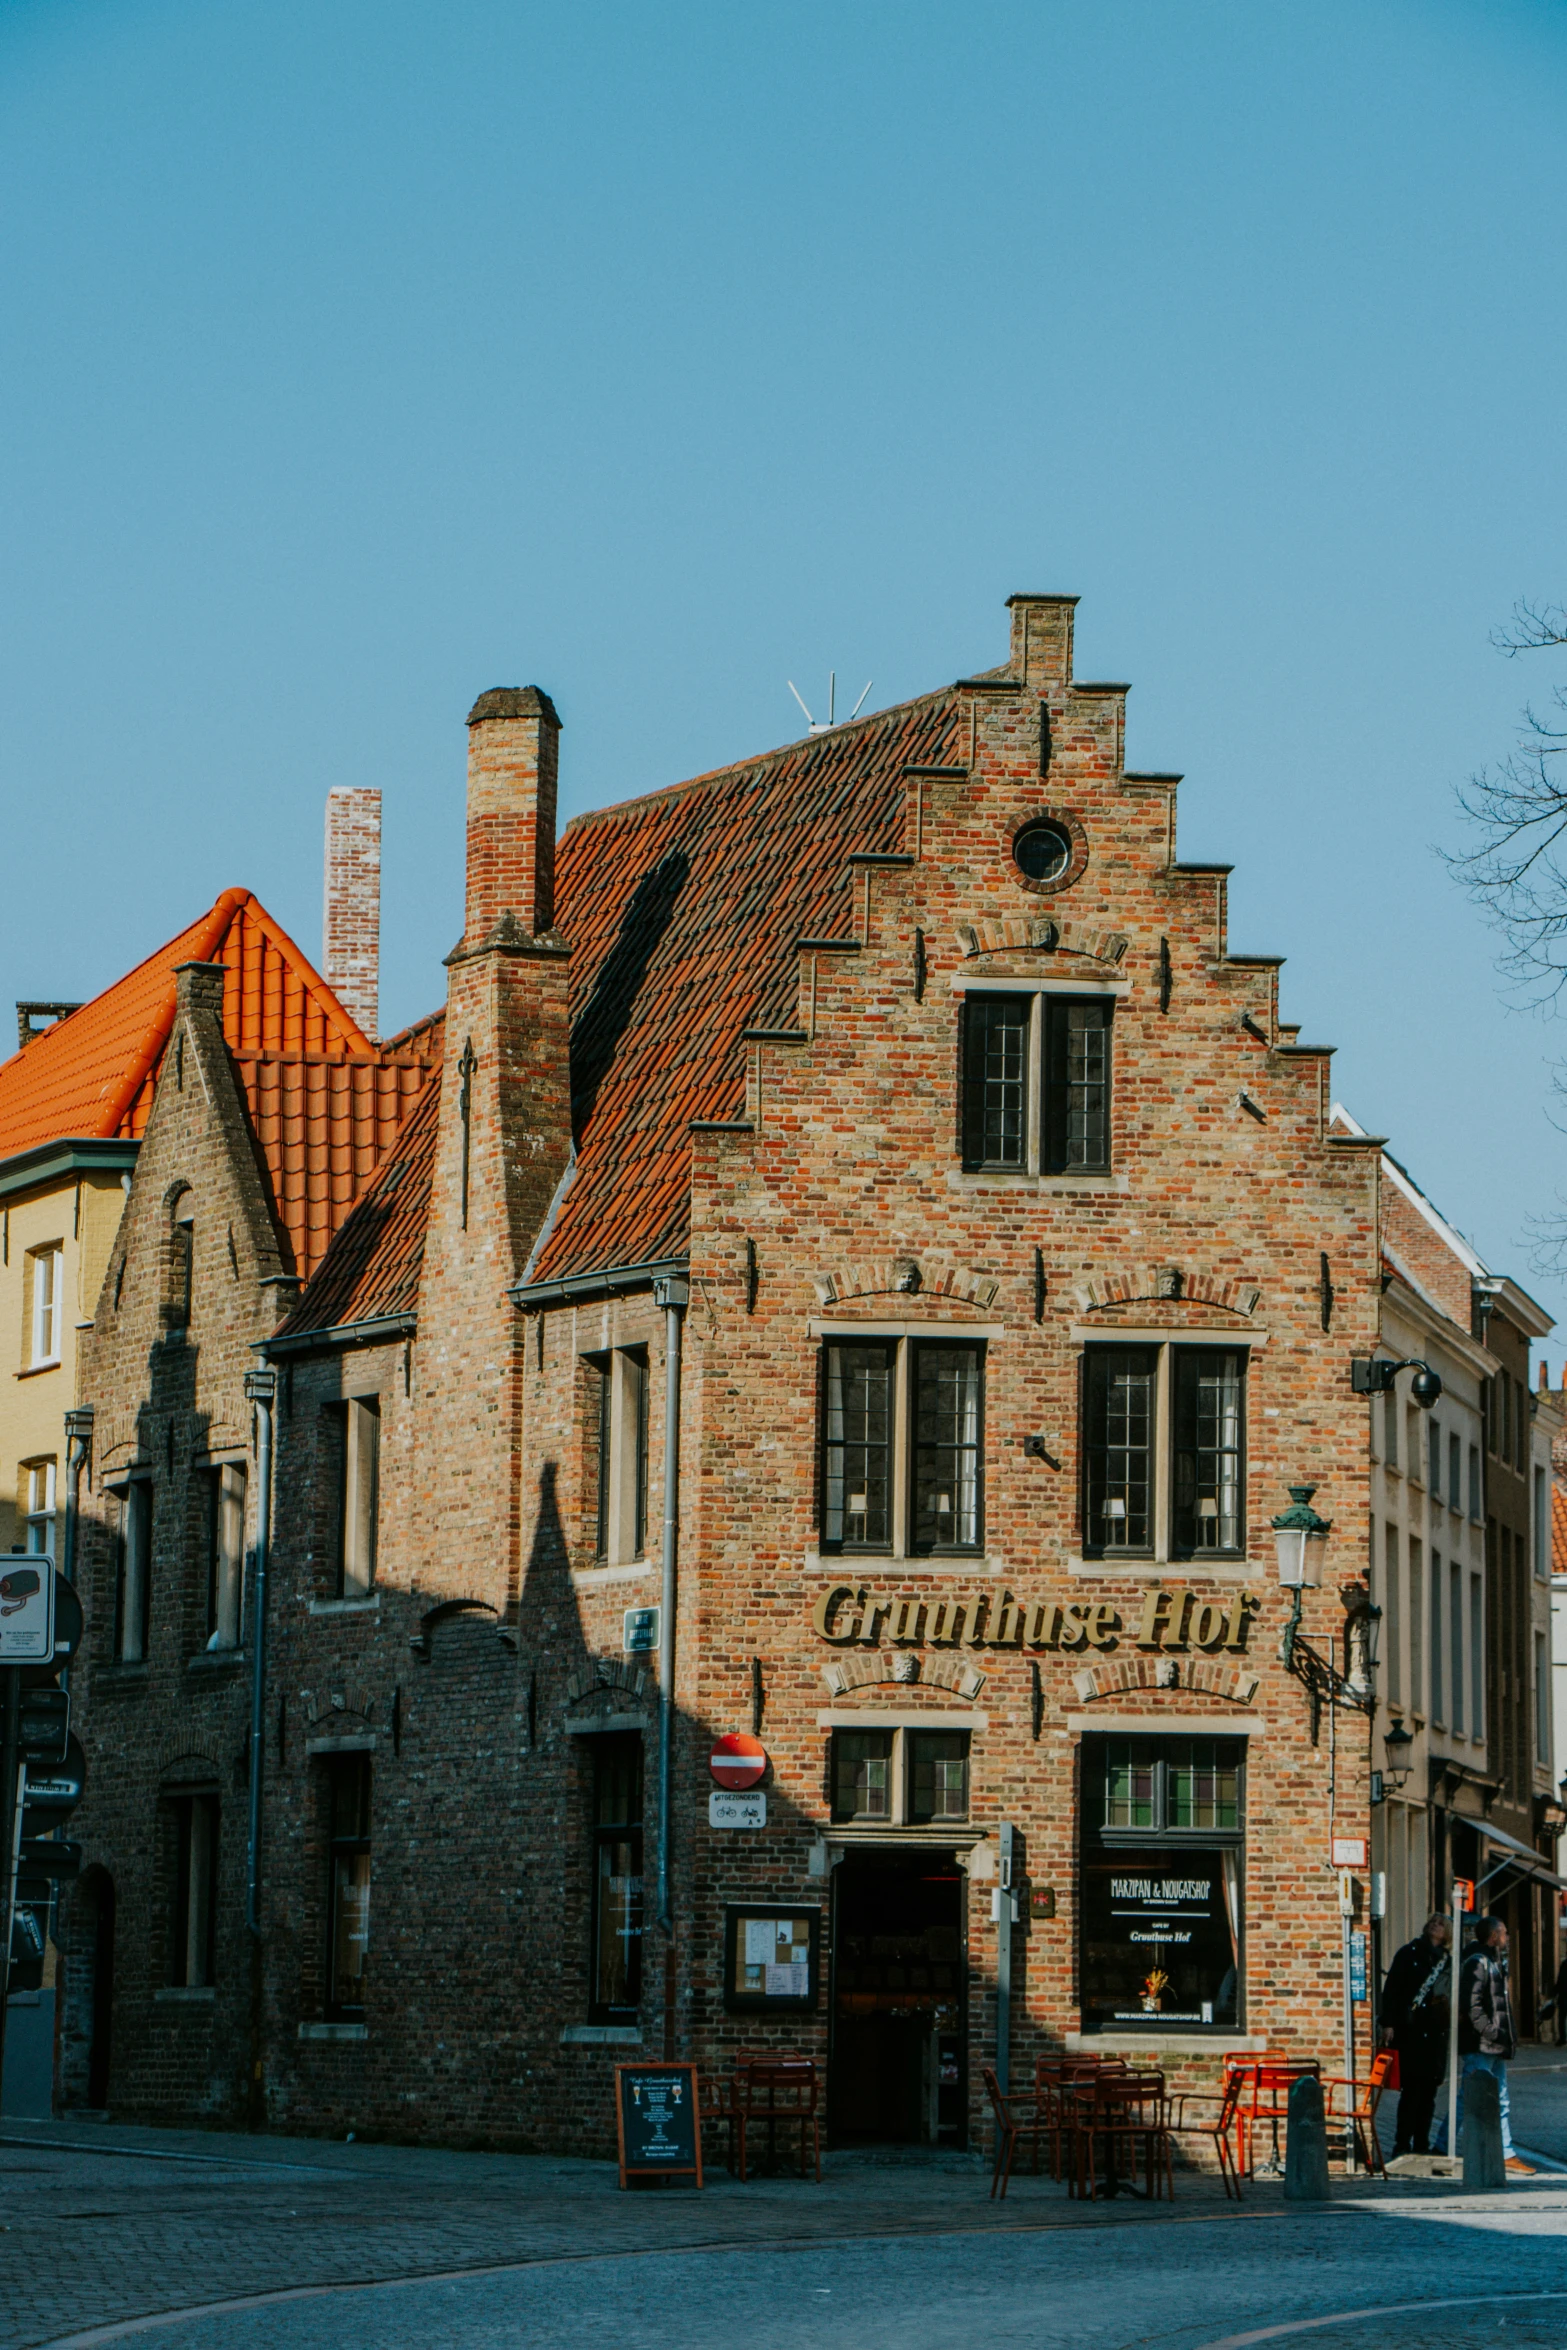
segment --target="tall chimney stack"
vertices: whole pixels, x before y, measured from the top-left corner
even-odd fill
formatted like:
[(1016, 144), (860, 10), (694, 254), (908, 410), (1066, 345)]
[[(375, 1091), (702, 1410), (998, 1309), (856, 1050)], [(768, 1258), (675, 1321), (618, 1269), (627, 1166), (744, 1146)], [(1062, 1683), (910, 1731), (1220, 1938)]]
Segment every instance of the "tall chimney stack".
[(378, 1035), (378, 984), (380, 915), (381, 791), (370, 787), (338, 786), (329, 791), (326, 806), (323, 954), (324, 975), (364, 1034), (373, 1041)]
[(559, 719), (549, 696), (537, 687), (494, 689), (479, 696), (469, 715), (465, 946), (477, 947), (509, 911), (527, 934), (537, 938), (552, 929), (555, 849)]

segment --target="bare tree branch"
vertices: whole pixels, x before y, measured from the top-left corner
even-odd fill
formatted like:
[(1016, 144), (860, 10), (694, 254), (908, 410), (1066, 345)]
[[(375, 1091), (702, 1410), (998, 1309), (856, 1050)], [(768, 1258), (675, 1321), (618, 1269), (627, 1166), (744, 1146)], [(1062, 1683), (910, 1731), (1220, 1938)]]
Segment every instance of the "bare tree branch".
[(1520, 598), (1508, 623), (1492, 633), (1492, 641), (1497, 649), (1511, 656), (1524, 651), (1546, 649), (1567, 645), (1567, 606), (1536, 606)]
[[(1567, 986), (1567, 763), (1567, 688), (1557, 686), (1545, 716), (1530, 704), (1523, 710), (1515, 749), (1494, 767), (1480, 770), (1456, 795), (1474, 845), (1464, 853), (1445, 853), (1448, 864), (1503, 936), (1502, 971), (1537, 1005), (1555, 1000)], [(1520, 599), (1507, 626), (1492, 637), (1498, 649), (1508, 654), (1567, 648), (1567, 606), (1534, 605)]]

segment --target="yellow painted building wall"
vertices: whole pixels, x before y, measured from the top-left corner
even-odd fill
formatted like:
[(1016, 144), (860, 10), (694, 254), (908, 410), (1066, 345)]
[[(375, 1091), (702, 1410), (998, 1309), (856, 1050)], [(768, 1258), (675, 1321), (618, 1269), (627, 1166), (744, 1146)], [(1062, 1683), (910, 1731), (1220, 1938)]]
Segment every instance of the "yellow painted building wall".
[[(114, 1169), (91, 1167), (48, 1176), (35, 1185), (0, 1198), (0, 1550), (27, 1546), (28, 1467), (53, 1460), (57, 1465), (55, 1547), (57, 1556), (65, 1461), (64, 1412), (78, 1401), (77, 1346), (79, 1329), (92, 1321), (119, 1226), (128, 1178)], [(37, 1252), (57, 1245), (63, 1250), (58, 1362), (43, 1368), (33, 1364), (32, 1282)]]

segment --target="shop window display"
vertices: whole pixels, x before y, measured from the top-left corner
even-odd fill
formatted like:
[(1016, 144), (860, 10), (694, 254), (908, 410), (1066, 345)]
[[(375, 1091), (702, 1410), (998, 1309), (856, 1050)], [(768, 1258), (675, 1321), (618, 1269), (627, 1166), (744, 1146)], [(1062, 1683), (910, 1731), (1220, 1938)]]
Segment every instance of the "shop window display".
[(1232, 1738), (1105, 1737), (1084, 1739), (1085, 1827), (1081, 1884), (1083, 2027), (1087, 2032), (1235, 2030), (1242, 2024), (1245, 1741)]

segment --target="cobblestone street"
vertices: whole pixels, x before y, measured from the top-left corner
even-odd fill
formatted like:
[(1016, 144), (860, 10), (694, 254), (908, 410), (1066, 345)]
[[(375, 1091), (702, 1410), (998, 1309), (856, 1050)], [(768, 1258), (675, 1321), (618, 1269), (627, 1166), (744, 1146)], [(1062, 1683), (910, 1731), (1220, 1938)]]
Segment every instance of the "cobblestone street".
[[(1507, 2329), (1513, 2345), (1567, 2340), (1567, 2176), (1549, 2172), (1486, 2199), (1423, 2183), (1339, 2182), (1329, 2210), (1285, 2206), (1277, 2182), (1257, 2181), (1238, 2211), (1205, 2179), (1181, 2174), (1175, 2206), (1077, 2205), (1049, 2180), (1020, 2177), (1004, 2205), (990, 2202), (984, 2168), (829, 2157), (822, 2187), (785, 2177), (738, 2186), (719, 2169), (703, 2192), (621, 2193), (607, 2163), (123, 2128), (112, 2123), (9, 2124), (0, 2147), (0, 2350), (131, 2338), (154, 2350), (244, 2350), (353, 2341), (374, 2350), (418, 2343), (665, 2346), (750, 2328), (778, 2349), (945, 2343), (983, 2307), (986, 2336), (1001, 2343), (1169, 2344), (1180, 2350), (1311, 2319), (1314, 2343), (1335, 2345), (1334, 2313), (1445, 2300), (1444, 2340)], [(1514, 2069), (1518, 2142), (1546, 2155), (1567, 2147), (1567, 2056), (1541, 2049)], [(1379, 2343), (1419, 2339), (1430, 2320), (1419, 2310), (1377, 2318)], [(1496, 2293), (1562, 2296), (1501, 2307)]]

